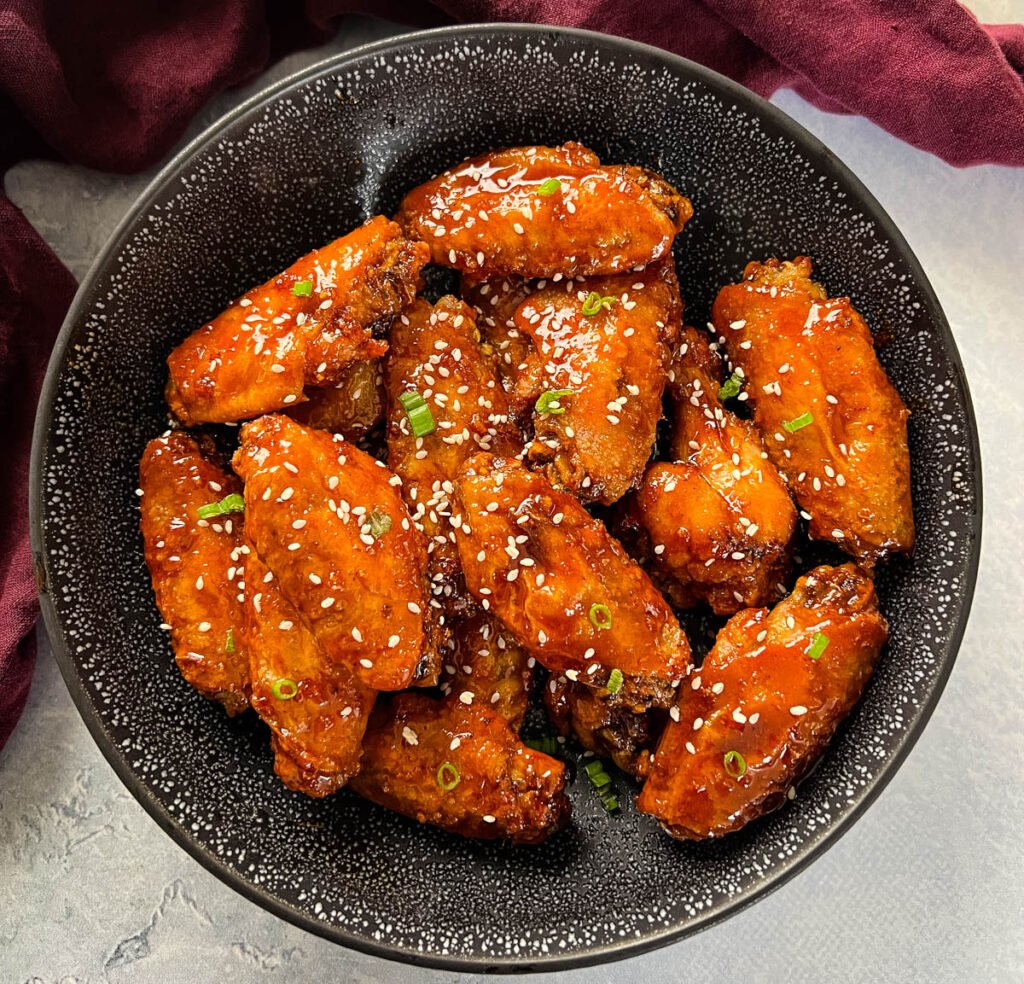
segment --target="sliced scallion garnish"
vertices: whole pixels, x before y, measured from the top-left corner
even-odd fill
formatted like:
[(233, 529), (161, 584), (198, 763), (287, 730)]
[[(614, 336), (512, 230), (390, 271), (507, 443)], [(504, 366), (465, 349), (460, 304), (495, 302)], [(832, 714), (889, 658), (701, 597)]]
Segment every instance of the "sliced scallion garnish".
[(311, 296), (313, 288), (313, 284), (311, 280), (304, 280), (296, 282), (293, 286), (292, 292), (295, 297), (306, 297)]
[(599, 293), (591, 291), (587, 296), (583, 303), (582, 312), (585, 316), (592, 316), (598, 314), (602, 307), (608, 309), (615, 303), (616, 298), (609, 296), (602, 297)]
[(297, 696), (298, 692), (298, 686), (295, 681), (287, 678), (280, 678), (271, 686), (271, 691), (274, 697), (280, 700), (290, 700)]
[(819, 632), (813, 636), (810, 646), (806, 652), (807, 656), (816, 661), (822, 656), (828, 646), (830, 641), (828, 636)]
[(722, 401), (733, 398), (741, 392), (742, 388), (742, 383), (741, 378), (734, 372), (720, 387), (718, 393), (718, 398)]
[(606, 687), (609, 693), (614, 694), (618, 693), (623, 686), (624, 678), (621, 670), (617, 668), (613, 668), (610, 673)]
[(607, 812), (614, 812), (619, 806), (616, 794), (611, 784), (611, 779), (602, 761), (598, 759), (593, 759), (584, 766), (584, 770), (597, 793)]
[(611, 612), (607, 605), (596, 603), (591, 605), (588, 614), (589, 620), (594, 627), (600, 630), (606, 630), (611, 628), (613, 620)]
[(392, 528), (392, 520), (388, 515), (378, 508), (375, 508), (369, 517), (368, 521), (370, 534), (375, 540), (380, 538)]
[(461, 776), (458, 769), (450, 762), (447, 761), (442, 763), (437, 772), (437, 782), (440, 788), (446, 791), (451, 791), (459, 784)]
[(198, 518), (207, 519), (227, 514), (244, 512), (244, 497), (238, 493), (231, 493), (220, 500), (200, 506), (197, 511)]
[(747, 770), (747, 764), (742, 754), (735, 750), (731, 750), (724, 754), (723, 761), (724, 767), (726, 771), (731, 777), (736, 778), (742, 777)]
[(813, 422), (813, 416), (810, 412), (806, 412), (789, 421), (783, 421), (782, 425), (785, 430), (790, 433), (794, 433), (809, 425)]
[(233, 629), (229, 628), (226, 635), (225, 648), (225, 652), (232, 653), (236, 652), (236, 647)]
[(554, 735), (546, 735), (537, 737), (528, 737), (523, 739), (524, 744), (533, 749), (552, 756), (558, 752), (559, 747), (557, 739)]
[(416, 391), (408, 391), (399, 395), (399, 400), (405, 410), (415, 437), (422, 437), (434, 433), (436, 425), (431, 411), (420, 394)]
[(548, 197), (554, 194), (561, 189), (561, 183), (559, 179), (555, 178), (550, 178), (543, 181), (537, 189), (537, 194), (544, 197)]
[(535, 407), (536, 412), (540, 414), (559, 415), (566, 413), (566, 409), (560, 402), (563, 397), (574, 395), (574, 391), (570, 389), (563, 389), (559, 390), (551, 390), (543, 392), (536, 402)]

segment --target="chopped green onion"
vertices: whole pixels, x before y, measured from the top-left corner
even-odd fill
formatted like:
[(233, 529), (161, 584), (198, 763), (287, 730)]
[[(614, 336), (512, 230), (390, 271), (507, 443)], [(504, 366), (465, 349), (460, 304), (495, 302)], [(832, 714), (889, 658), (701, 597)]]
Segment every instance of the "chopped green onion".
[(610, 694), (615, 694), (622, 689), (624, 678), (621, 670), (617, 668), (613, 668), (609, 676), (606, 688)]
[(416, 391), (408, 391), (399, 395), (399, 400), (406, 412), (415, 437), (422, 437), (434, 433), (436, 426), (431, 410), (426, 404), (422, 396)]
[(548, 197), (554, 194), (561, 189), (561, 183), (559, 179), (555, 178), (549, 178), (540, 184), (537, 190), (537, 194), (544, 197)]
[(297, 297), (306, 297), (311, 296), (313, 288), (313, 284), (311, 280), (302, 280), (304, 281), (299, 281), (294, 284), (292, 290), (293, 295)]
[(813, 422), (813, 416), (810, 412), (806, 412), (801, 415), (789, 421), (783, 421), (782, 425), (785, 430), (790, 433), (794, 433), (807, 426)]
[(233, 653), (236, 651), (236, 647), (233, 629), (229, 629), (227, 632), (225, 644), (225, 651), (229, 653)]
[(370, 535), (375, 539), (379, 539), (392, 528), (392, 519), (388, 515), (376, 507), (369, 517)]
[(806, 652), (807, 656), (816, 661), (822, 656), (828, 646), (830, 641), (828, 636), (819, 632), (814, 635), (810, 646)]
[(199, 507), (196, 513), (200, 519), (207, 519), (226, 514), (243, 512), (245, 507), (243, 495), (237, 493), (232, 493), (217, 502), (209, 503)]
[(741, 377), (737, 374), (733, 372), (732, 376), (721, 385), (718, 392), (718, 398), (723, 401), (737, 396), (742, 391), (742, 382)]
[(459, 784), (461, 776), (458, 769), (450, 762), (445, 761), (439, 768), (437, 772), (437, 782), (440, 788), (446, 791), (451, 791)]
[(584, 766), (584, 770), (607, 812), (613, 812), (618, 809), (619, 804), (614, 790), (611, 785), (611, 779), (602, 761), (598, 759), (593, 759)]
[(297, 696), (298, 692), (298, 686), (296, 682), (287, 678), (281, 678), (272, 685), (271, 690), (274, 697), (281, 700), (290, 700)]
[(535, 406), (536, 412), (540, 414), (560, 415), (566, 413), (566, 408), (561, 405), (560, 401), (562, 397), (574, 395), (574, 391), (570, 389), (563, 389), (546, 391), (537, 399)]
[(582, 309), (582, 313), (587, 316), (592, 316), (598, 314), (602, 307), (610, 309), (611, 305), (615, 303), (616, 298), (609, 296), (603, 297), (596, 292), (590, 292), (585, 299)]
[(723, 761), (726, 772), (733, 778), (738, 778), (743, 776), (747, 770), (747, 764), (742, 754), (734, 750), (730, 750), (723, 756)]
[(559, 745), (556, 737), (552, 735), (545, 735), (538, 737), (528, 737), (523, 739), (524, 744), (533, 749), (548, 755), (555, 755), (559, 749)]
[(600, 630), (606, 630), (612, 628), (612, 615), (610, 609), (604, 604), (595, 603), (591, 605), (588, 615), (590, 621), (593, 626)]

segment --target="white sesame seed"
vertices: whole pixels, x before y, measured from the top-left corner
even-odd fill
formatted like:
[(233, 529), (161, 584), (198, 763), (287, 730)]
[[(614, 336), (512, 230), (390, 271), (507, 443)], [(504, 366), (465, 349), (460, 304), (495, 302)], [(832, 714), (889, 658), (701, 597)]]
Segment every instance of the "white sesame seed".
[(362, 667), (367, 669), (372, 668), (373, 664), (372, 660), (368, 658), (362, 658), (359, 662)]
[(467, 690), (460, 693), (459, 698), (460, 702), (466, 705), (470, 705), (473, 700), (473, 693)]
[(795, 705), (789, 708), (790, 713), (795, 716), (802, 716), (807, 713), (807, 708), (802, 705)]
[(335, 602), (335, 598), (332, 596), (328, 596), (323, 599), (320, 604), (322, 609), (327, 609), (333, 606)]
[(388, 640), (388, 648), (395, 648), (399, 645), (400, 641), (400, 635), (391, 635)]
[(279, 624), (279, 629), (283, 631), (290, 631), (293, 627), (293, 622), (289, 620), (282, 620)]
[(487, 823), (495, 823), (496, 819), (493, 815), (487, 814), (482, 817), (482, 820)]
[(413, 746), (418, 745), (418, 737), (415, 731), (413, 731), (410, 727), (405, 726), (402, 733), (402, 737), (408, 744)]
[(724, 690), (724, 683), (719, 681), (713, 685), (711, 689), (713, 694), (720, 695)]
[(673, 705), (670, 709), (669, 713), (672, 720), (676, 722), (680, 721), (680, 714), (679, 710), (677, 706)]

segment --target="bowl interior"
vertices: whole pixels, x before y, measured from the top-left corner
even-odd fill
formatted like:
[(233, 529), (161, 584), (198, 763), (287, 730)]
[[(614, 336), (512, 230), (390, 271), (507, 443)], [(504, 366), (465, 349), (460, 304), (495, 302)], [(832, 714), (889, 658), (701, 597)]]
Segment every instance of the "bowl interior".
[[(34, 538), (46, 572), (44, 612), (65, 676), (99, 744), (132, 790), (179, 843), (236, 888), (287, 918), (352, 946), (417, 962), (479, 969), (579, 963), (623, 955), (694, 930), (776, 884), (848, 824), (892, 771), (927, 717), (951, 666), (967, 613), (977, 557), (980, 499), (976, 440), (962, 370), (945, 321), (916, 261), (879, 207), (832, 156), (778, 111), (704, 69), (644, 46), (576, 31), (480, 27), (443, 30), (381, 43), (331, 61), (247, 104), (170, 165), (123, 224), (79, 293), (55, 355), (37, 426)], [(152, 600), (137, 527), (137, 460), (147, 440), (167, 427), (162, 391), (169, 349), (243, 290), (375, 213), (391, 213), (405, 190), (463, 157), (496, 147), (570, 140), (586, 143), (608, 161), (640, 163), (658, 170), (693, 200), (696, 216), (679, 238), (676, 255), (689, 321), (702, 324), (718, 285), (737, 277), (748, 259), (809, 253), (831, 293), (850, 293), (878, 336), (882, 360), (909, 407), (918, 547), (912, 559), (886, 568), (879, 588), (893, 638), (864, 700), (793, 804), (720, 844), (676, 844), (625, 802), (621, 815), (607, 816), (582, 782), (574, 791), (574, 826), (541, 848), (512, 850), (458, 840), (371, 807), (345, 792), (321, 803), (287, 792), (273, 775), (266, 732), (252, 715), (234, 721), (190, 691), (176, 670)]]

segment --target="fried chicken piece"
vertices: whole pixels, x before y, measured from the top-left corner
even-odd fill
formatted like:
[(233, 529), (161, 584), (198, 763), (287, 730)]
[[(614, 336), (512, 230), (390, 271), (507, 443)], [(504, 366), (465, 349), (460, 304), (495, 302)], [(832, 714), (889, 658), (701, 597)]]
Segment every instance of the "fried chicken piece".
[(722, 336), (731, 360), (745, 376), (755, 421), (765, 439), (767, 450), (807, 519), (811, 537), (834, 542), (863, 563), (870, 564), (889, 553), (910, 552), (914, 541), (906, 419), (908, 412), (877, 359), (869, 329), (848, 298), (829, 299), (821, 286), (811, 280), (811, 260), (801, 256), (794, 262), (748, 263), (742, 282), (721, 288), (713, 307), (714, 326)]
[[(529, 448), (529, 459), (557, 487), (564, 488), (589, 501), (610, 505), (639, 484), (654, 443), (671, 354), (681, 326), (682, 304), (671, 258), (639, 273), (552, 284), (528, 297), (514, 313), (517, 329), (532, 339), (534, 349), (517, 384), (517, 398), (535, 404), (533, 414), (535, 438)], [(554, 404), (542, 394), (560, 394)]]
[(669, 254), (674, 237), (693, 215), (692, 205), (660, 176), (643, 168), (623, 165), (601, 166), (593, 152), (572, 142), (559, 147), (522, 147), (496, 151), (470, 159), (407, 193), (395, 218), (410, 237), (429, 243), (433, 262), (485, 277), (514, 275), (535, 277), (615, 274), (642, 267)]
[(245, 648), (249, 655), (252, 684), (251, 705), (271, 729), (276, 773), (288, 788), (315, 797), (327, 796), (342, 788), (359, 767), (363, 737), (377, 692), (363, 685), (349, 668), (328, 661), (312, 633), (306, 628), (296, 609), (283, 598), (276, 579), (252, 548), (246, 558)]
[[(388, 402), (388, 460), (390, 468), (402, 479), (401, 492), (414, 518), (428, 538), (429, 573), (432, 592), (450, 617), (466, 611), (468, 600), (463, 586), (450, 505), (451, 486), (465, 460), (482, 449), (513, 456), (524, 446), (520, 432), (510, 418), (507, 399), (491, 360), (482, 354), (473, 310), (450, 295), (433, 306), (419, 299), (394, 322), (385, 373)], [(408, 412), (399, 400), (404, 393), (419, 393), (432, 413), (436, 430), (422, 437), (414, 436)]]
[(798, 580), (791, 596), (771, 609), (750, 609), (736, 614), (723, 628), (699, 672), (699, 689), (685, 688), (658, 745), (650, 774), (637, 802), (638, 810), (655, 816), (670, 835), (683, 840), (723, 836), (783, 804), (789, 789), (816, 761), (862, 693), (887, 637), (887, 623), (879, 612), (872, 580), (851, 564), (838, 567), (820, 566)]
[(230, 716), (248, 708), (249, 675), (248, 662), (241, 640), (243, 619), (241, 597), (245, 578), (242, 545), (242, 516), (233, 514), (200, 520), (197, 510), (242, 490), (237, 478), (214, 461), (194, 437), (176, 430), (149, 442), (140, 461), (141, 523), (145, 555), (158, 607), (169, 631), (178, 667), (188, 683), (206, 697), (220, 702)]
[(287, 415), (307, 426), (341, 434), (353, 442), (368, 433), (384, 419), (386, 394), (384, 388), (381, 361), (376, 359), (355, 362), (341, 371), (339, 382), (327, 387), (307, 387), (304, 391), (305, 401), (286, 410)]
[(362, 771), (349, 782), (353, 790), (370, 801), (416, 820), (471, 838), (509, 841), (514, 844), (535, 844), (543, 841), (567, 823), (571, 805), (565, 793), (564, 763), (524, 745), (506, 721), (496, 712), (473, 701), (469, 706), (456, 699), (437, 700), (410, 691), (395, 696), (388, 705), (378, 706), (365, 737)]
[(456, 621), (453, 631), (453, 651), (442, 686), (442, 693), (464, 700), (468, 697), (498, 713), (518, 733), (526, 714), (535, 661), (492, 615), (478, 612)]
[(789, 566), (788, 546), (796, 526), (796, 510), (774, 465), (767, 459), (756, 427), (724, 408), (718, 396), (722, 378), (720, 362), (704, 335), (687, 326), (674, 366), (672, 389), (677, 409), (671, 452), (675, 461), (651, 464), (638, 491), (626, 505), (620, 530), (646, 560), (652, 577), (678, 607), (691, 607), (703, 601), (718, 614), (731, 614), (745, 607), (770, 603)]
[(282, 415), (269, 415), (244, 425), (233, 465), (245, 483), (246, 533), (277, 581), (281, 592), (315, 636), (329, 661), (351, 669), (364, 685), (379, 690), (398, 690), (412, 683), (424, 646), (424, 612), (427, 606), (426, 547), (422, 536), (411, 522), (393, 476), (382, 464), (336, 435), (307, 428)]
[(690, 664), (689, 644), (670, 608), (645, 575), (597, 519), (593, 519), (572, 495), (552, 488), (542, 475), (532, 473), (516, 460), (481, 453), (466, 463), (456, 484), (456, 506), (462, 522), (455, 528), (467, 586), (486, 609), (492, 611), (508, 630), (547, 669), (594, 687), (606, 687), (614, 670), (623, 678), (614, 700), (635, 710), (656, 706), (667, 707)]
[(426, 246), (406, 240), (395, 223), (378, 216), (319, 250), (313, 250), (270, 281), (252, 289), (213, 320), (192, 334), (168, 356), (170, 375), (165, 398), (173, 411), (184, 424), (241, 421), (305, 400), (305, 388), (331, 386), (342, 380), (342, 372), (353, 362), (381, 356), (388, 345), (379, 339), (397, 312), (414, 298), (428, 253)]

